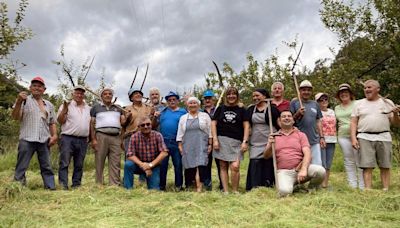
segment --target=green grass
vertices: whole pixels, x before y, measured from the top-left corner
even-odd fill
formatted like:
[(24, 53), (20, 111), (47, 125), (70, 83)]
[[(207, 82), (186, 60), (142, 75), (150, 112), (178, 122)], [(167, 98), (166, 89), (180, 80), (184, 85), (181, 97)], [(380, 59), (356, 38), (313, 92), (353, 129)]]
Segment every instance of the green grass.
[[(16, 156), (16, 151), (0, 155), (0, 227), (165, 227), (347, 227), (398, 227), (400, 219), (400, 193), (399, 168), (394, 168), (392, 176), (392, 186), (389, 192), (380, 192), (379, 175), (378, 171), (374, 173), (374, 190), (362, 192), (348, 188), (343, 170), (341, 153), (337, 151), (332, 171), (331, 182), (332, 189), (308, 193), (298, 193), (286, 198), (277, 198), (274, 189), (260, 188), (247, 193), (244, 192), (245, 179), (247, 172), (247, 158), (241, 166), (241, 179), (240, 188), (241, 194), (234, 194), (224, 195), (217, 190), (216, 174), (214, 171), (214, 191), (201, 193), (189, 192), (172, 192), (173, 169), (169, 170), (168, 186), (169, 192), (148, 191), (145, 186), (137, 183), (134, 190), (128, 191), (119, 187), (101, 186), (94, 184), (93, 154), (89, 153), (86, 160), (83, 184), (82, 188), (66, 191), (62, 190), (52, 191), (44, 190), (36, 158), (32, 159), (31, 167), (27, 173), (28, 185), (24, 188), (18, 183), (12, 181)], [(56, 171), (57, 165), (57, 153), (54, 148), (52, 156), (52, 164)]]

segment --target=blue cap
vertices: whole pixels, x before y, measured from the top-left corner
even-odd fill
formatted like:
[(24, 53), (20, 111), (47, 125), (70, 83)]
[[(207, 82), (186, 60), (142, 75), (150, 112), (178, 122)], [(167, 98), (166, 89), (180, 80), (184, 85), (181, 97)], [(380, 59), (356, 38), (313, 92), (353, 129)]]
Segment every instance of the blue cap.
[(203, 97), (214, 97), (215, 95), (212, 90), (209, 89), (207, 90), (203, 93)]
[(170, 99), (168, 98), (174, 96), (179, 100), (179, 98), (180, 98), (178, 94), (172, 91), (170, 91), (165, 97), (166, 100)]
[(133, 93), (138, 92), (143, 96), (143, 93), (140, 89), (136, 88), (132, 87), (134, 88), (131, 88), (128, 92), (128, 97), (130, 98)]

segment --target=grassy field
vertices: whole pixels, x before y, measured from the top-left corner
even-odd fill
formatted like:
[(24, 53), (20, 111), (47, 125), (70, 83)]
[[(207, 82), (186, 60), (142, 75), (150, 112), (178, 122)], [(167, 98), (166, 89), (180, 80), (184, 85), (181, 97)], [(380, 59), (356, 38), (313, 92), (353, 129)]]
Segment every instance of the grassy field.
[[(62, 190), (52, 191), (44, 190), (36, 159), (34, 158), (27, 173), (28, 183), (27, 187), (23, 187), (12, 181), (16, 151), (0, 155), (0, 227), (184, 227), (400, 227), (400, 173), (397, 167), (393, 170), (392, 181), (392, 187), (389, 192), (380, 192), (379, 173), (374, 173), (375, 190), (367, 191), (359, 191), (348, 188), (345, 179), (340, 151), (336, 152), (330, 189), (307, 193), (298, 193), (286, 198), (277, 198), (274, 189), (261, 188), (246, 193), (244, 189), (247, 166), (247, 160), (241, 165), (241, 194), (233, 194), (225, 195), (216, 190), (217, 183), (214, 177), (214, 191), (201, 193), (189, 192), (173, 192), (172, 183), (173, 169), (169, 171), (168, 192), (148, 191), (145, 186), (136, 184), (136, 189), (128, 191), (118, 187), (101, 186), (94, 184), (93, 154), (89, 153), (85, 162), (85, 170), (82, 188), (66, 191)], [(55, 171), (57, 168), (57, 152), (53, 150), (52, 161)]]

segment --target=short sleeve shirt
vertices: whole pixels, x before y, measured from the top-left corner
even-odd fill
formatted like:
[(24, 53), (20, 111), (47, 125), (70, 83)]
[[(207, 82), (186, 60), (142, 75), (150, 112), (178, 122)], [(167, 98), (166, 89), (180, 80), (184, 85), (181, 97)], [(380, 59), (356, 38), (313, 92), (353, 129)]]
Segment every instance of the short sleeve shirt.
[(42, 99), (45, 108), (45, 112), (42, 112), (36, 100), (31, 95), (27, 97), (25, 104), (23, 104), (21, 108), (23, 113), (20, 128), (20, 132), (19, 139), (25, 140), (31, 142), (36, 142), (45, 143), (50, 137), (50, 131), (49, 124), (55, 124), (56, 119), (54, 107), (51, 102), (46, 100)]
[(336, 121), (335, 112), (331, 109), (326, 110), (328, 111), (321, 111), (323, 115), (321, 121), (323, 132), (323, 134), (325, 138), (326, 143), (335, 143), (337, 142), (336, 129)]
[[(317, 129), (317, 120), (322, 118), (322, 113), (319, 106), (317, 102), (312, 100), (307, 100), (309, 101), (303, 101), (303, 106), (305, 107), (305, 111), (304, 115), (301, 119), (297, 120), (296, 121), (295, 126), (297, 126), (299, 130), (305, 133), (306, 134), (310, 144), (313, 145), (319, 143), (319, 135)], [(299, 108), (300, 110), (300, 104), (298, 100), (295, 100), (291, 102), (290, 106), (290, 110), (292, 113), (296, 113)]]
[(212, 119), (217, 122), (217, 136), (224, 136), (242, 141), (243, 140), (244, 132), (243, 121), (249, 121), (249, 117), (245, 108), (237, 106), (232, 106), (234, 107), (228, 106), (223, 105), (217, 108)]
[(171, 110), (171, 109), (167, 107), (161, 112), (160, 119), (160, 131), (162, 135), (165, 139), (171, 140), (171, 139), (175, 140), (177, 134), (180, 117), (187, 113), (186, 109), (180, 108), (176, 110)]
[(302, 149), (305, 147), (311, 147), (306, 136), (304, 133), (296, 129), (290, 133), (292, 134), (286, 135), (282, 134), (275, 137), (275, 146), (277, 165), (277, 169), (294, 169), (299, 165), (303, 158), (303, 153)]
[(99, 131), (105, 133), (118, 133), (121, 128), (120, 118), (123, 113), (123, 111), (115, 105), (114, 104), (109, 107), (103, 104), (96, 104), (96, 105), (92, 107), (90, 113), (91, 117), (92, 117), (96, 118), (96, 122), (95, 127), (96, 131)]
[(351, 104), (346, 107), (344, 107), (341, 105), (337, 105), (335, 108), (335, 115), (337, 119), (338, 127), (338, 136), (341, 137), (339, 136), (349, 137), (350, 135), (350, 130), (351, 114), (354, 107), (355, 102), (353, 101), (352, 100)]

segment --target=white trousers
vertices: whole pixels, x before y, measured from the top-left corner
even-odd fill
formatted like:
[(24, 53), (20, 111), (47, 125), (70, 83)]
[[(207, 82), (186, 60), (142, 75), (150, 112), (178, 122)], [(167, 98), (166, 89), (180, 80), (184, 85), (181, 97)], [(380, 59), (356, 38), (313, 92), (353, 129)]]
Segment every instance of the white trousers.
[(350, 137), (338, 137), (338, 142), (340, 146), (343, 153), (344, 161), (344, 166), (347, 176), (348, 183), (350, 187), (355, 188), (364, 189), (363, 170), (357, 167), (357, 159), (358, 153), (352, 146)]

